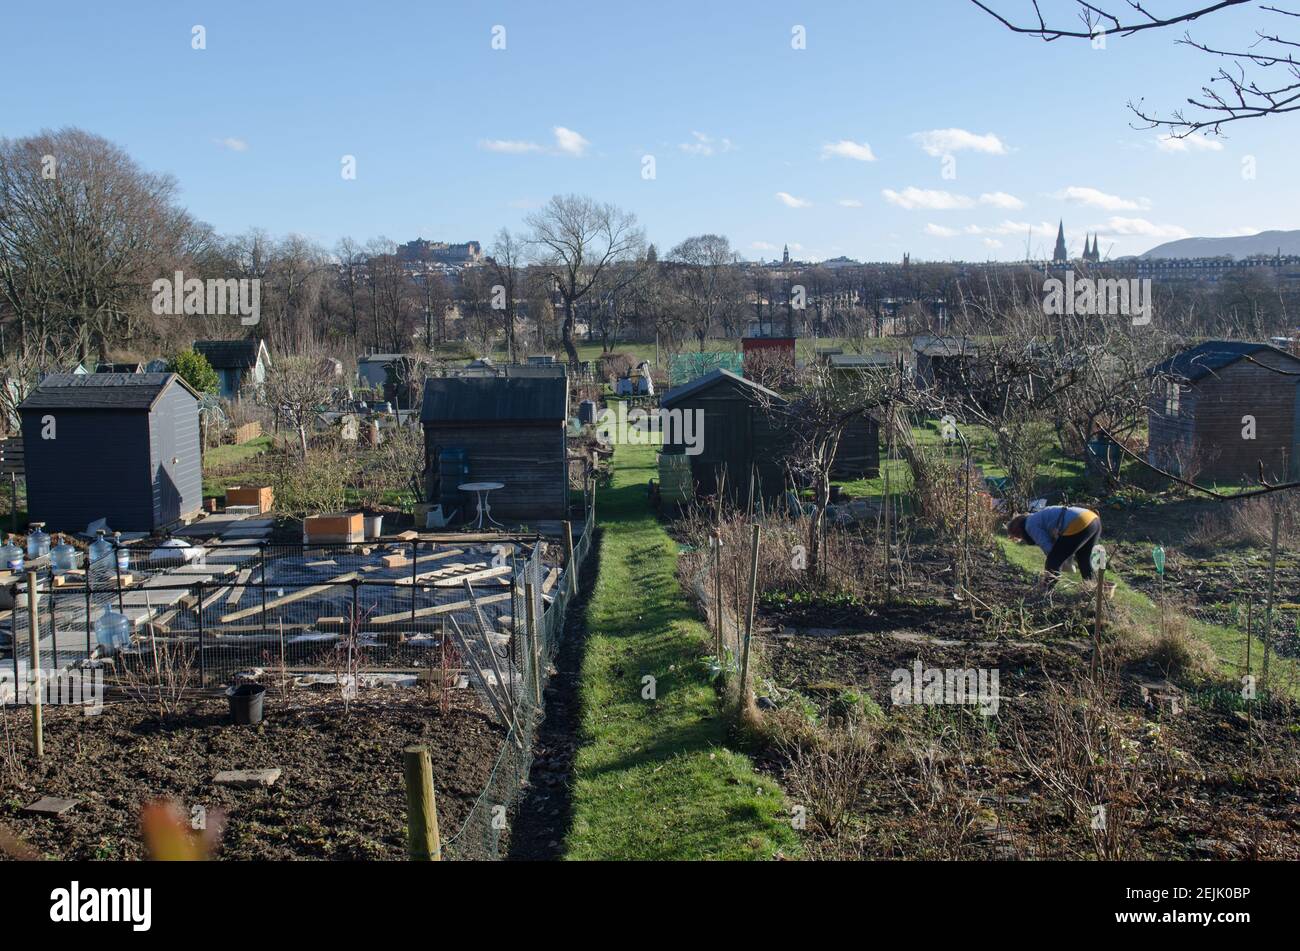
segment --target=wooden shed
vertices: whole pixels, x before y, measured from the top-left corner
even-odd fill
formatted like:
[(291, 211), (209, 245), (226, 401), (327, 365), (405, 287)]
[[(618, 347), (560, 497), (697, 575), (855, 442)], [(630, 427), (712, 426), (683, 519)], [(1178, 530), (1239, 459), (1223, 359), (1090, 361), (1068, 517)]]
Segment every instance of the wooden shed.
[[(842, 436), (834, 458), (831, 475), (843, 479), (871, 478), (879, 475), (879, 421), (869, 412), (863, 412), (849, 423)], [(860, 374), (890, 374), (900, 370), (900, 357), (886, 351), (866, 354), (826, 353), (823, 358), (834, 374), (843, 376), (847, 383)]]
[[(697, 493), (714, 496), (722, 482), (726, 496), (739, 505), (748, 506), (751, 474), (755, 477), (758, 496), (766, 501), (777, 498), (784, 489), (787, 479), (783, 459), (789, 444), (778, 409), (788, 402), (777, 393), (723, 368), (718, 368), (695, 380), (667, 392), (661, 399), (662, 409), (702, 413), (702, 429), (699, 434), (701, 452), (688, 456)], [(687, 447), (679, 444), (665, 446), (665, 453), (683, 453)]]
[(29, 517), (59, 531), (84, 531), (89, 523), (104, 517), (111, 529), (125, 531), (155, 531), (199, 511), (202, 504), (202, 466), (199, 430), (199, 396), (178, 375), (168, 373), (98, 374), (54, 374), (46, 377), (20, 406), (25, 459)]
[(205, 357), (216, 372), (219, 379), (219, 395), (226, 400), (237, 400), (249, 395), (265, 382), (267, 372), (271, 367), (270, 354), (263, 340), (257, 339), (236, 340), (195, 340), (192, 349)]
[(455, 488), (440, 485), (439, 460), (444, 450), (463, 450), (468, 470), (460, 470), (464, 482), (501, 482), (504, 487), (491, 493), (489, 503), (494, 517), (519, 521), (566, 518), (568, 502), (567, 440), (568, 388), (564, 374), (532, 377), (430, 377), (425, 383), (421, 413), (426, 453), (426, 489), (431, 503), (446, 499)]
[(1148, 402), (1148, 462), (1192, 480), (1234, 482), (1264, 478), (1271, 480), (1300, 480), (1300, 359), (1268, 344), (1236, 341), (1209, 341), (1183, 351), (1150, 369), (1152, 387)]
[(924, 388), (934, 387), (942, 390), (949, 387), (961, 389), (969, 385), (972, 365), (979, 355), (978, 345), (967, 337), (941, 337), (921, 335), (913, 338), (913, 349), (915, 356), (915, 375), (918, 385)]

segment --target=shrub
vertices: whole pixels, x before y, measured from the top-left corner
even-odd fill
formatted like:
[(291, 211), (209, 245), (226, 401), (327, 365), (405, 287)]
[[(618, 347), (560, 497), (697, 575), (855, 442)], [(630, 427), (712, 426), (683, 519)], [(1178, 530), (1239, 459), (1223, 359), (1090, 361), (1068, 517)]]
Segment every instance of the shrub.
[(204, 355), (190, 349), (177, 353), (168, 364), (168, 371), (177, 374), (194, 389), (200, 393), (217, 393), (220, 383), (218, 375)]

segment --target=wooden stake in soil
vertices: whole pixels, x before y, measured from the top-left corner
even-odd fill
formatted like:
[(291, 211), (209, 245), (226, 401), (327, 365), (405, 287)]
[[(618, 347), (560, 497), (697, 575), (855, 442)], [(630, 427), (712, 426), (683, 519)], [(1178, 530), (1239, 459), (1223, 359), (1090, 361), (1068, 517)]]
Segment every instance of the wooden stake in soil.
[(721, 663), (724, 655), (723, 636), (723, 609), (721, 556), (722, 536), (720, 531), (714, 531), (714, 573), (716, 630), (715, 635), (715, 652)]
[(438, 861), (442, 859), (441, 846), (432, 776), (431, 757), (426, 747), (408, 747), (404, 752), (404, 773), (408, 811), (408, 857), (414, 861)]
[(1268, 689), (1270, 648), (1273, 629), (1273, 618), (1278, 542), (1281, 513), (1275, 508), (1273, 514), (1269, 574), (1261, 675), (1263, 689)]
[(757, 523), (752, 528), (752, 540), (748, 607), (747, 611), (742, 658), (741, 689), (741, 707), (747, 707), (750, 699), (749, 672), (750, 644), (755, 615), (758, 562), (761, 528)]
[[(44, 758), (42, 694), (40, 678), (39, 631), (39, 615), (36, 571), (28, 571), (27, 578), (29, 625), (29, 700), (32, 710), (32, 722), (34, 751), (38, 761)], [(15, 643), (15, 657), (18, 650)], [(54, 663), (57, 669), (57, 656)]]
[(1098, 678), (1100, 664), (1102, 619), (1103, 613), (1103, 603), (1105, 588), (1105, 561), (1104, 556), (1097, 570), (1096, 610), (1091, 665), (1091, 673), (1094, 681)]

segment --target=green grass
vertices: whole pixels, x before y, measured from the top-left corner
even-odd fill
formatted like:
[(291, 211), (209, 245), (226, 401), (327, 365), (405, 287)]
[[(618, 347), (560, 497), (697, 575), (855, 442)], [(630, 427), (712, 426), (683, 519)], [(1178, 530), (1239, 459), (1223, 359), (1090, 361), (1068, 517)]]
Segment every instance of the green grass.
[(241, 484), (252, 477), (257, 468), (249, 464), (261, 453), (269, 450), (272, 444), (272, 436), (265, 434), (245, 443), (219, 446), (206, 450), (203, 456), (204, 477), (203, 482), (203, 494), (209, 497), (222, 495), (228, 486)]
[[(1188, 631), (1211, 646), (1219, 660), (1223, 676), (1235, 682), (1245, 672), (1246, 652), (1246, 633), (1230, 626), (1216, 624), (1188, 617)], [(1107, 569), (1106, 579), (1117, 584), (1113, 601), (1140, 627), (1150, 632), (1160, 631), (1161, 623), (1161, 606), (1142, 592), (1126, 583), (1117, 567), (1113, 566)], [(1043, 567), (1044, 557), (1041, 549), (1002, 537), (997, 540), (1008, 562), (1033, 576), (1037, 576)], [(1293, 696), (1300, 700), (1300, 665), (1295, 660), (1276, 655), (1270, 660), (1270, 677), (1274, 685), (1283, 684)], [(1251, 653), (1256, 675), (1263, 653), (1263, 644), (1259, 637), (1251, 637)], [(1061, 582), (1064, 586), (1075, 584), (1070, 575), (1064, 574)]]
[[(655, 449), (623, 445), (616, 450), (612, 488), (601, 493), (597, 508), (603, 529), (598, 580), (586, 613), (588, 636), (581, 680), (581, 747), (576, 758), (573, 824), (567, 839), (567, 857), (580, 860), (622, 859), (626, 860), (761, 859), (797, 852), (798, 845), (780, 789), (755, 773), (748, 757), (725, 747), (729, 726), (710, 677), (706, 627), (700, 623), (675, 577), (676, 545), (647, 507), (644, 488), (656, 469)], [(642, 699), (644, 676), (656, 677), (657, 700)]]

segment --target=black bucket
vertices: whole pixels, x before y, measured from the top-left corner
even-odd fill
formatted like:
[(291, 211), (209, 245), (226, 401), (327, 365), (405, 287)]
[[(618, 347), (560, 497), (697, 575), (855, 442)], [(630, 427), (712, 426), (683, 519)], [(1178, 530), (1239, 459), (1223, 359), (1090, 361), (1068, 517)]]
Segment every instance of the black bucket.
[(228, 689), (226, 693), (229, 700), (232, 719), (235, 725), (255, 725), (263, 720), (263, 704), (266, 687), (255, 683), (246, 683)]

